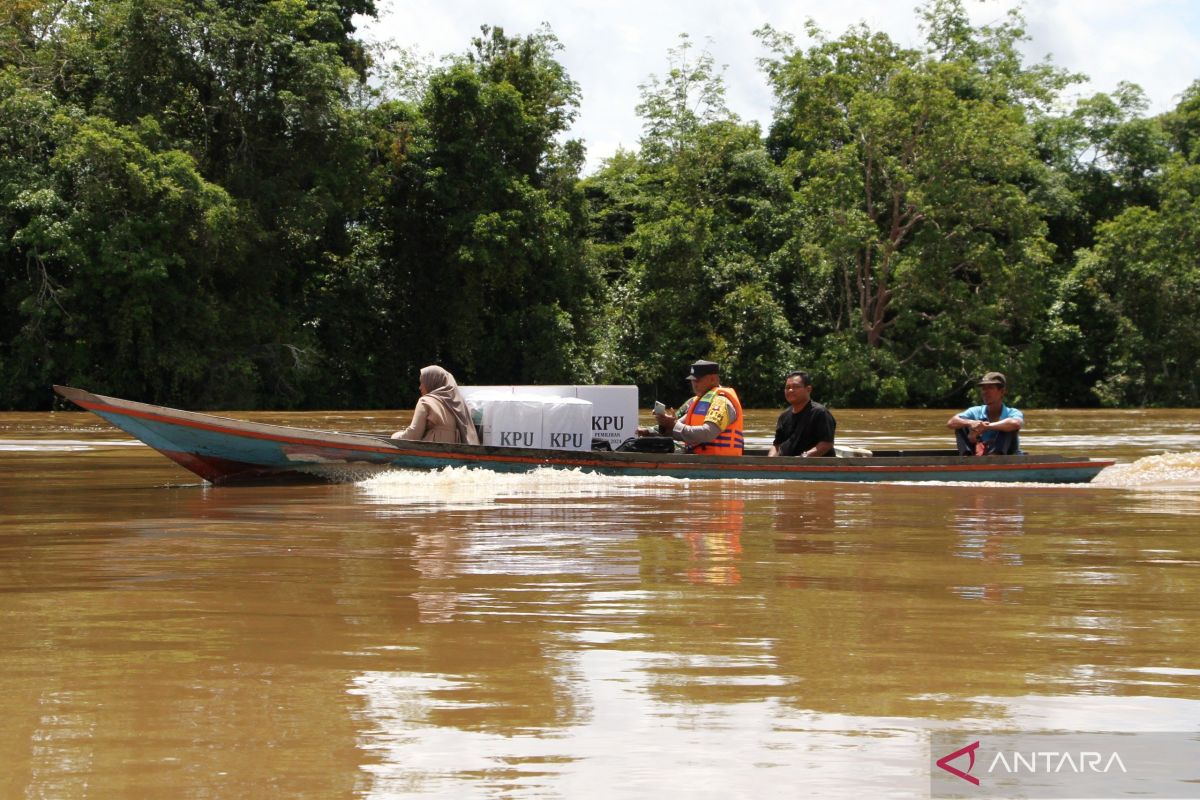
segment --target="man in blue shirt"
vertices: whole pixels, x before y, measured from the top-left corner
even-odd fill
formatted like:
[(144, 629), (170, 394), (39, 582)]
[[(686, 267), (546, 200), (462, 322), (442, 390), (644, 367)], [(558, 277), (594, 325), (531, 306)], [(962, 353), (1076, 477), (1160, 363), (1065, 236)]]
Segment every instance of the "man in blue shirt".
[(1023, 412), (1005, 405), (1003, 401), (1006, 390), (1006, 380), (1004, 374), (997, 372), (988, 372), (979, 382), (984, 405), (975, 406), (951, 417), (946, 426), (955, 431), (959, 455), (1011, 455), (1020, 453), (1018, 432), (1024, 424)]

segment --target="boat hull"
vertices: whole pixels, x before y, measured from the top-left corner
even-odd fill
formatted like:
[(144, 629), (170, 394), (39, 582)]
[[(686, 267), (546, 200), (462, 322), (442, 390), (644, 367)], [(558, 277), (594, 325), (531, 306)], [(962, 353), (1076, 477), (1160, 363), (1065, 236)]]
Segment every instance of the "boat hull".
[(75, 388), (56, 386), (56, 392), (114, 425), (211, 483), (353, 480), (386, 469), (434, 470), (449, 467), (471, 467), (503, 472), (526, 472), (540, 468), (574, 469), (595, 474), (704, 479), (740, 479), (864, 482), (903, 481), (1088, 483), (1113, 461), (1098, 459), (1074, 459), (1061, 456), (992, 456), (983, 458), (936, 455), (913, 455), (843, 459), (802, 459), (755, 456), (731, 457), (589, 451), (585, 452), (442, 444), (394, 440), (367, 434), (333, 432), (263, 424), (186, 411), (99, 395)]

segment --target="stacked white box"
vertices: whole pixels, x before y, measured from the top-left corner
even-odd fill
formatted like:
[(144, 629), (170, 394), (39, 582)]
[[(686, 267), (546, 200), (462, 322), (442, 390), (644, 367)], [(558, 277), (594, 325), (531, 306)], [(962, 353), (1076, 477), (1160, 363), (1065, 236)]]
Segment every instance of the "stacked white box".
[(515, 385), (510, 387), (514, 394), (530, 397), (577, 398), (576, 387), (568, 385)]
[(512, 398), (511, 387), (489, 386), (459, 386), (460, 390), (467, 404), (481, 444), (487, 444), (485, 430), (484, 419), (485, 409), (493, 402)]
[(482, 400), (482, 444), (492, 446), (535, 448), (542, 447), (544, 399), (534, 397), (522, 398), (511, 395), (505, 396), (493, 395)]
[(590, 450), (592, 442), (592, 411), (593, 405), (590, 401), (567, 397), (538, 398), (545, 401), (542, 413), (542, 447), (547, 449), (568, 450)]
[[(625, 439), (636, 436), (638, 391), (635, 385), (598, 385), (548, 386), (460, 386), (462, 391), (475, 416), (477, 424), (482, 424), (483, 407), (492, 401), (513, 395), (570, 398), (578, 399), (592, 402), (590, 438), (606, 440), (614, 450)], [(590, 448), (590, 441), (584, 449)]]
[(628, 385), (583, 385), (574, 387), (578, 398), (592, 402), (592, 438), (606, 440), (614, 451), (625, 440), (636, 435), (638, 416), (638, 391), (636, 386)]

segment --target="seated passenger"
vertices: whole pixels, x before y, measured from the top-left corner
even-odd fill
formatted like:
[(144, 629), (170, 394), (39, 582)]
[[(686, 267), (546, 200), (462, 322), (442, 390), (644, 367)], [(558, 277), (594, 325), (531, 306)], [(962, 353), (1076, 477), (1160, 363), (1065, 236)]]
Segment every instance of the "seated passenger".
[(414, 410), (411, 424), (404, 430), (392, 434), (392, 439), (416, 440), (428, 442), (461, 443), (476, 445), (480, 443), (467, 405), (452, 374), (437, 365), (429, 365), (420, 370), (420, 397)]
[(1006, 387), (1006, 377), (1000, 372), (989, 372), (978, 382), (984, 403), (970, 408), (950, 418), (946, 426), (955, 430), (958, 455), (1005, 455), (1020, 454), (1018, 431), (1022, 428), (1024, 419), (1022, 412), (1003, 403)]
[(834, 455), (834, 444), (836, 421), (831, 413), (821, 404), (811, 400), (812, 382), (808, 372), (795, 371), (788, 374), (785, 380), (784, 394), (789, 406), (778, 418), (775, 436), (767, 456), (788, 456), (811, 457)]
[[(675, 412), (655, 413), (661, 433), (683, 442), (686, 446), (686, 452), (697, 455), (742, 456), (744, 451), (744, 426), (743, 413), (737, 393), (731, 388), (721, 385), (718, 363), (699, 359), (692, 364), (686, 379), (690, 382), (694, 396)], [(649, 432), (639, 429), (639, 436)]]

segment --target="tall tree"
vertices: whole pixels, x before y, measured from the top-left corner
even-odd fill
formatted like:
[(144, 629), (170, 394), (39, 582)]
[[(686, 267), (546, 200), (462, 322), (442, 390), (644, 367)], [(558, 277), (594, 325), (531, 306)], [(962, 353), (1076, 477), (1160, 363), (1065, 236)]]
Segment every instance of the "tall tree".
[[(149, 399), (244, 405), (302, 402), (299, 378), (315, 357), (305, 293), (309, 283), (349, 248), (348, 224), (361, 194), (366, 140), (347, 96), (363, 65), (362, 48), (352, 39), (352, 14), (373, 12), (371, 0), (277, 0), (228, 3), (217, 0), (115, 0), (109, 3), (25, 3), (11, 34), (0, 38), (0, 65), (9, 62), (21, 88), (55, 105), (50, 124), (35, 131), (38, 147), (10, 150), (9, 168), (36, 172), (58, 199), (39, 209), (91, 217), (95, 230), (80, 226), (72, 243), (81, 263), (54, 276), (67, 296), (107, 259), (108, 285), (119, 291), (138, 271), (136, 254), (175, 248), (182, 263), (204, 264), (212, 315), (221, 318), (219, 331), (190, 358), (167, 358), (173, 339), (189, 340), (200, 324), (163, 335), (182, 319), (168, 303), (152, 304), (137, 313), (123, 304), (105, 312), (128, 317), (69, 341), (92, 372), (106, 371), (104, 361), (113, 351), (132, 352), (115, 337), (153, 331), (154, 337), (136, 350), (141, 378), (126, 387)], [(100, 221), (125, 218), (136, 208), (170, 214), (175, 205), (144, 206), (168, 185), (127, 197), (140, 173), (148, 183), (176, 181), (232, 212), (202, 213), (196, 224), (222, 223), (201, 236), (186, 225), (135, 220), (127, 227)], [(114, 181), (106, 196), (71, 171), (102, 157)], [(15, 269), (32, 261), (52, 266), (42, 251), (17, 236), (7, 256)], [(46, 293), (12, 300), (22, 309), (44, 309)], [(9, 109), (21, 109), (27, 95), (14, 89)], [(15, 214), (11, 226), (28, 226), (32, 217)], [(119, 233), (121, 245), (95, 241)], [(21, 281), (9, 281), (8, 292), (20, 294)], [(197, 198), (193, 210), (207, 207)]]
[(763, 147), (758, 126), (742, 124), (725, 106), (723, 80), (709, 52), (693, 55), (687, 36), (669, 53), (670, 69), (661, 80), (655, 76), (642, 86), (643, 134), (639, 156), (614, 158), (588, 183), (598, 239), (613, 286), (609, 352), (621, 353), (621, 364), (609, 364), (612, 380), (631, 380), (675, 393), (684, 390), (678, 376), (683, 365), (701, 356), (721, 360), (725, 377), (751, 402), (774, 401), (783, 365), (793, 362), (797, 350), (782, 306), (775, 296), (770, 254), (781, 244), (790, 200), (787, 186)]
[(155, 148), (161, 134), (151, 120), (124, 127), (104, 117), (74, 115), (43, 93), (16, 87), (10, 73), (0, 76), (0, 139), (6, 144), (0, 166), (0, 303), (9, 310), (0, 326), (0, 395), (23, 407), (44, 405), (50, 382), (84, 382), (102, 391), (119, 389), (144, 397), (179, 397), (204, 404), (253, 387), (252, 367), (229, 335), (249, 309), (228, 293), (237, 276), (221, 257), (228, 230), (241, 226), (238, 211), (226, 192), (202, 179), (188, 153)]
[(1134, 205), (1153, 205), (1157, 196), (1157, 181), (1168, 156), (1168, 140), (1159, 121), (1145, 116), (1149, 103), (1139, 86), (1122, 82), (1113, 94), (1100, 93), (1079, 101), (1069, 114), (1044, 116), (1034, 121), (1040, 151), (1051, 172), (1042, 196), (1058, 263), (1071, 266), (1076, 249), (1091, 246), (1098, 225)]
[(927, 50), (900, 47), (887, 36), (860, 26), (831, 41), (810, 23), (808, 33), (817, 43), (802, 51), (790, 37), (766, 28), (759, 33), (775, 54), (763, 63), (779, 103), (768, 141), (772, 153), (792, 174), (798, 201), (808, 217), (792, 250), (812, 254), (816, 263), (799, 266), (819, 272), (830, 291), (824, 361), (836, 396), (863, 403), (944, 402), (965, 391), (969, 377), (985, 365), (1001, 365), (1021, 377), (1033, 373), (1038, 350), (1027, 345), (1045, 300), (1042, 273), (1052, 254), (1032, 191), (1044, 177), (1027, 121), (1030, 111), (1046, 105), (1067, 78), (1043, 65), (1025, 69), (1015, 47), (1025, 35), (1018, 15), (997, 26), (972, 27), (959, 0), (935, 0), (924, 12)]
[(1173, 111), (1163, 116), (1161, 122), (1169, 137), (1170, 147), (1190, 163), (1200, 163), (1200, 80), (1196, 80), (1185, 90), (1179, 103)]
[(561, 46), (548, 28), (524, 37), (509, 37), (499, 28), (484, 27), (469, 53), (433, 73), (418, 104), (393, 103), (382, 108), (386, 132), (380, 148), (380, 191), (364, 217), (377, 235), (364, 243), (363, 258), (373, 264), (386, 327), (375, 348), (381, 358), (391, 353), (397, 381), (379, 390), (408, 396), (418, 367), (433, 360), (448, 365), (461, 379), (476, 382), (558, 382), (581, 379), (592, 372), (587, 344), (598, 286), (584, 255), (586, 234), (582, 195), (576, 185), (584, 154), (579, 142), (559, 142), (578, 111), (578, 88), (555, 57)]
[(1200, 360), (1200, 335), (1193, 321), (1200, 315), (1200, 184), (1200, 167), (1176, 155), (1165, 170), (1156, 207), (1134, 206), (1098, 227), (1095, 247), (1082, 251), (1061, 289), (1060, 299), (1053, 310), (1051, 330), (1062, 348), (1074, 348), (1072, 361), (1078, 368), (1072, 388), (1092, 395), (1074, 394), (1069, 399), (1079, 403), (1096, 402), (1109, 406), (1167, 405), (1193, 407), (1200, 403), (1200, 380), (1195, 369)]

